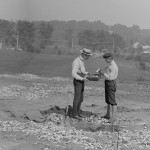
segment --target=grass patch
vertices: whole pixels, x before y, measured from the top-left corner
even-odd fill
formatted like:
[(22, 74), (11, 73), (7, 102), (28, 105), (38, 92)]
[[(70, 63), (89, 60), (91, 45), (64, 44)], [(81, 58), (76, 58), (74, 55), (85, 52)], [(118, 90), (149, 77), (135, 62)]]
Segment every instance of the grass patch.
[[(47, 54), (41, 54), (18, 51), (8, 51), (1, 50), (0, 53), (0, 74), (4, 74), (6, 73), (10, 74), (27, 73), (34, 74), (39, 76), (48, 77), (56, 76), (69, 77), (71, 78), (72, 61), (77, 57), (75, 56), (70, 56), (60, 55), (62, 56)], [(123, 81), (129, 81), (127, 82), (137, 81), (137, 78), (140, 72), (137, 67), (136, 64), (137, 62), (130, 60), (125, 60), (118, 58), (115, 59), (118, 65), (119, 69), (119, 73), (118, 80)], [(101, 58), (101, 59), (96, 58), (98, 59), (95, 59), (87, 60), (85, 66), (86, 64), (86, 70), (93, 73), (100, 67), (100, 68), (104, 68), (106, 65), (105, 61)], [(145, 74), (147, 81), (150, 80), (150, 73), (148, 69)]]

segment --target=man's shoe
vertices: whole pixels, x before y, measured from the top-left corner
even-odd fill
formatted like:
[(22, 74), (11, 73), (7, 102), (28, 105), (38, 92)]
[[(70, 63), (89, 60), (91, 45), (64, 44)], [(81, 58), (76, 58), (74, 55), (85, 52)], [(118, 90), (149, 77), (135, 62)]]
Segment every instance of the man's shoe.
[(110, 118), (108, 121), (108, 123), (113, 123), (117, 120), (114, 118)]
[(110, 119), (110, 116), (106, 115), (105, 115), (100, 118)]
[(84, 118), (86, 117), (82, 115), (78, 115), (79, 117)]
[(82, 120), (82, 118), (78, 116), (74, 116), (72, 117), (73, 119)]

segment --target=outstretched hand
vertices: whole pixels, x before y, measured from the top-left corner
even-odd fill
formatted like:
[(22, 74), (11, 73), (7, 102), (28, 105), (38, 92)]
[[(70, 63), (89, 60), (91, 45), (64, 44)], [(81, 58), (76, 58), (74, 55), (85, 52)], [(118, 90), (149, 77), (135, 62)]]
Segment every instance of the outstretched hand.
[(99, 68), (99, 69), (95, 71), (98, 73), (100, 73), (101, 69)]
[(89, 80), (85, 77), (87, 76), (83, 77), (83, 81), (87, 81)]
[(88, 72), (83, 78), (83, 81), (89, 81), (88, 78), (89, 77), (91, 76), (91, 73)]
[(96, 52), (94, 54), (93, 52), (92, 58), (96, 58), (101, 57), (105, 54), (104, 53)]
[(99, 68), (96, 72), (100, 74), (100, 75), (104, 75), (104, 72)]

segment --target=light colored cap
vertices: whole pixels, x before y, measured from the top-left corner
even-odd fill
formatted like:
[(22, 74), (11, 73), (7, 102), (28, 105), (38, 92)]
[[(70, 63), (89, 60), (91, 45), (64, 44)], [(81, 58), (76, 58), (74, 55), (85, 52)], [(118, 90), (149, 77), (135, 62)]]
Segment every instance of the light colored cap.
[(81, 53), (86, 55), (91, 56), (92, 55), (92, 51), (88, 49), (84, 48), (81, 50), (80, 51)]

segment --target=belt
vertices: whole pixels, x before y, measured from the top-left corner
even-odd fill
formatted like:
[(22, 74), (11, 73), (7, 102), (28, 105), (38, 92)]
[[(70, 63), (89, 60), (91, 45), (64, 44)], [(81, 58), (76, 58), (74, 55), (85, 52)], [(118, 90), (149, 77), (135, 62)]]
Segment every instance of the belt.
[(114, 82), (116, 80), (104, 80), (107, 82)]
[(84, 80), (82, 81), (83, 80), (78, 80), (74, 78), (74, 80), (80, 82), (84, 82)]

